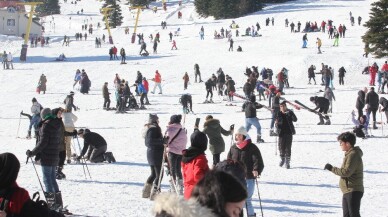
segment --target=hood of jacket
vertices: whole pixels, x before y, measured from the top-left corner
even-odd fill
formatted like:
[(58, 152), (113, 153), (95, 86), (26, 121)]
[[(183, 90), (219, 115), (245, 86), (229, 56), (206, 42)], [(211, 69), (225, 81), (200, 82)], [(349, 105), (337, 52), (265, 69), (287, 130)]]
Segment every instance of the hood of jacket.
[(347, 155), (351, 153), (351, 152), (355, 152), (357, 154), (361, 157), (363, 156), (363, 153), (359, 146), (356, 146), (352, 148), (347, 152), (346, 153), (345, 155)]
[(220, 121), (217, 119), (212, 119), (208, 120), (204, 123), (204, 127), (216, 128), (220, 125)]

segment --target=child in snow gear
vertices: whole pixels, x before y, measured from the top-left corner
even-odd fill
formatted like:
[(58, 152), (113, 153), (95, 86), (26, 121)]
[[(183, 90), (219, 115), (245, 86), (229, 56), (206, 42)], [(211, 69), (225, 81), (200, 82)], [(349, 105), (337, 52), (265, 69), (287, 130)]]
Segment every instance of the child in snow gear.
[(213, 156), (213, 166), (220, 162), (220, 154), (225, 151), (225, 143), (221, 135), (227, 136), (232, 135), (233, 131), (232, 129), (226, 130), (221, 127), (219, 119), (214, 119), (212, 115), (208, 115), (204, 124), (204, 126), (203, 133), (204, 133), (208, 136), (209, 140), (209, 149), (211, 152)]
[(341, 190), (343, 194), (342, 201), (342, 207), (344, 216), (360, 216), (360, 210), (361, 200), (363, 196), (364, 192), (363, 179), (363, 162), (362, 158), (363, 154), (362, 150), (357, 146), (355, 146), (356, 142), (356, 138), (354, 134), (350, 132), (345, 132), (336, 137), (340, 144), (341, 150), (345, 152), (345, 156), (341, 168), (335, 167), (328, 163), (325, 165), (324, 169), (330, 171), (336, 175), (340, 176), (340, 180), (339, 185)]
[(192, 107), (192, 96), (189, 94), (183, 94), (179, 100), (181, 104), (183, 107), (183, 112), (187, 114), (191, 111), (192, 112), (193, 112)]
[(194, 131), (190, 138), (191, 146), (187, 149), (182, 152), (182, 166), (184, 185), (184, 198), (189, 199), (195, 186), (205, 175), (209, 171), (208, 162), (205, 153), (207, 146), (208, 140), (206, 134), (202, 133), (196, 127)]
[(88, 129), (79, 129), (78, 132), (78, 136), (84, 139), (84, 145), (82, 150), (80, 154), (80, 156), (78, 156), (77, 160), (80, 160), (86, 153), (86, 160), (90, 160), (91, 163), (97, 163), (104, 162), (105, 160), (104, 155), (106, 152), (107, 148), (107, 144), (104, 138), (100, 135), (94, 132), (92, 132)]
[(147, 148), (147, 160), (149, 165), (151, 169), (151, 173), (146, 182), (143, 189), (142, 198), (150, 198), (152, 201), (154, 198), (160, 191), (159, 181), (161, 169), (163, 162), (162, 163), (164, 152), (164, 143), (163, 136), (161, 130), (159, 126), (159, 117), (155, 114), (150, 114), (148, 123), (144, 127), (143, 132), (143, 136), (145, 139), (145, 144)]
[(356, 126), (354, 127), (353, 134), (354, 132), (356, 136), (364, 139), (368, 137), (369, 137), (368, 131), (369, 119), (366, 115), (362, 115), (362, 116), (356, 119), (355, 117), (355, 113), (353, 110), (351, 114), (352, 116), (352, 121)]
[(28, 192), (23, 188), (19, 187), (16, 181), (20, 168), (20, 163), (14, 154), (10, 153), (2, 153), (0, 156), (0, 216), (8, 216), (29, 217), (33, 216), (48, 217), (64, 217), (64, 215), (55, 211), (48, 209), (46, 202), (42, 201), (35, 201), (31, 200)]
[[(331, 124), (329, 116), (326, 115), (329, 109), (330, 105), (330, 104), (329, 100), (323, 97), (313, 96), (315, 97), (310, 97), (310, 101), (314, 103), (316, 106), (316, 108), (310, 110), (313, 112), (319, 109), (319, 114), (320, 122), (317, 124), (320, 125), (324, 125), (322, 124), (329, 125)], [(326, 119), (326, 122), (324, 122), (324, 119)], [(323, 114), (325, 115), (322, 115)]]
[(293, 136), (295, 133), (295, 128), (293, 124), (293, 122), (297, 122), (297, 118), (292, 110), (288, 110), (285, 100), (279, 105), (281, 109), (277, 112), (276, 117), (276, 123), (277, 133), (279, 137), (278, 143), (281, 160), (279, 164), (280, 168), (281, 167), (285, 164), (287, 169), (291, 168), (290, 167), (291, 150), (292, 144)]
[(252, 197), (254, 190), (255, 186), (255, 179), (261, 175), (264, 168), (264, 163), (260, 151), (257, 146), (253, 144), (247, 132), (242, 125), (235, 133), (235, 139), (236, 143), (231, 147), (227, 158), (232, 160), (241, 162), (245, 166), (246, 170), (246, 185), (248, 193), (248, 197), (246, 201), (246, 205), (247, 211), (248, 216), (256, 216), (252, 204)]
[(245, 126), (247, 131), (249, 131), (252, 125), (256, 127), (257, 131), (257, 138), (256, 142), (259, 143), (264, 143), (264, 141), (261, 137), (261, 126), (258, 118), (257, 117), (256, 109), (259, 109), (264, 107), (256, 102), (256, 97), (257, 96), (253, 95), (249, 98), (250, 100), (244, 103), (242, 108), (245, 112)]

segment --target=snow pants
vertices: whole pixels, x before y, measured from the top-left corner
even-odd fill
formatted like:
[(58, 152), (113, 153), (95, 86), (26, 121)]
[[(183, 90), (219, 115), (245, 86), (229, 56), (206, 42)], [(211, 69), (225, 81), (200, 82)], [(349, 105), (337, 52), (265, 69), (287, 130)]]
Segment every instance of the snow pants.
[(375, 86), (373, 85), (375, 85), (375, 81), (376, 73), (370, 73), (370, 80), (369, 85)]
[(247, 133), (250, 129), (252, 125), (256, 127), (257, 131), (257, 136), (261, 136), (261, 126), (257, 117), (253, 118), (246, 118), (245, 121), (245, 128), (247, 131)]
[(279, 136), (278, 145), (280, 156), (281, 158), (286, 157), (290, 158), (291, 156), (291, 151), (293, 135), (291, 134), (287, 134)]
[(361, 200), (363, 196), (363, 192), (355, 191), (343, 195), (342, 203), (343, 213), (343, 217), (360, 217), (360, 210)]
[[(93, 148), (93, 149), (89, 158), (91, 163), (97, 163), (105, 161), (104, 155), (107, 149), (107, 147), (105, 144), (104, 146), (97, 148)], [(90, 146), (89, 148), (91, 148)]]
[[(72, 136), (66, 136), (65, 139), (66, 150), (66, 154), (67, 160), (70, 160), (71, 158), (71, 144)], [(73, 127), (65, 127), (65, 131), (70, 132), (72, 132), (76, 129)]]

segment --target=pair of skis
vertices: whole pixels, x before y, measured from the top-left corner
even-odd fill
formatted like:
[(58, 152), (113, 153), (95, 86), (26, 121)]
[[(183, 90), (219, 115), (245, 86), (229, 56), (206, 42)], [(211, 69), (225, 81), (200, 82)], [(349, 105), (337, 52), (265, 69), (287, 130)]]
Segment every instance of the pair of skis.
[(323, 116), (326, 117), (330, 117), (330, 115), (329, 114), (325, 114), (314, 110), (308, 107), (299, 101), (297, 100), (295, 100), (295, 103), (299, 105), (300, 105), (300, 107), (317, 115)]

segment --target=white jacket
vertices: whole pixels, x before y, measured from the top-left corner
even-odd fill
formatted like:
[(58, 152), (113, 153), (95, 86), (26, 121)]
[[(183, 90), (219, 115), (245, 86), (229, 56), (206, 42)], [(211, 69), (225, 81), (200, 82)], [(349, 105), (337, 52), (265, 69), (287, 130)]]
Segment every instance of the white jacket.
[(34, 102), (32, 106), (31, 107), (31, 113), (34, 115), (40, 115), (41, 110), (41, 106), (38, 102)]
[(7, 61), (11, 62), (13, 59), (13, 57), (11, 53), (8, 53), (7, 56)]
[(76, 117), (73, 113), (69, 112), (66, 112), (62, 113), (62, 119), (65, 127), (73, 128), (75, 127), (74, 123), (78, 120), (77, 115)]

